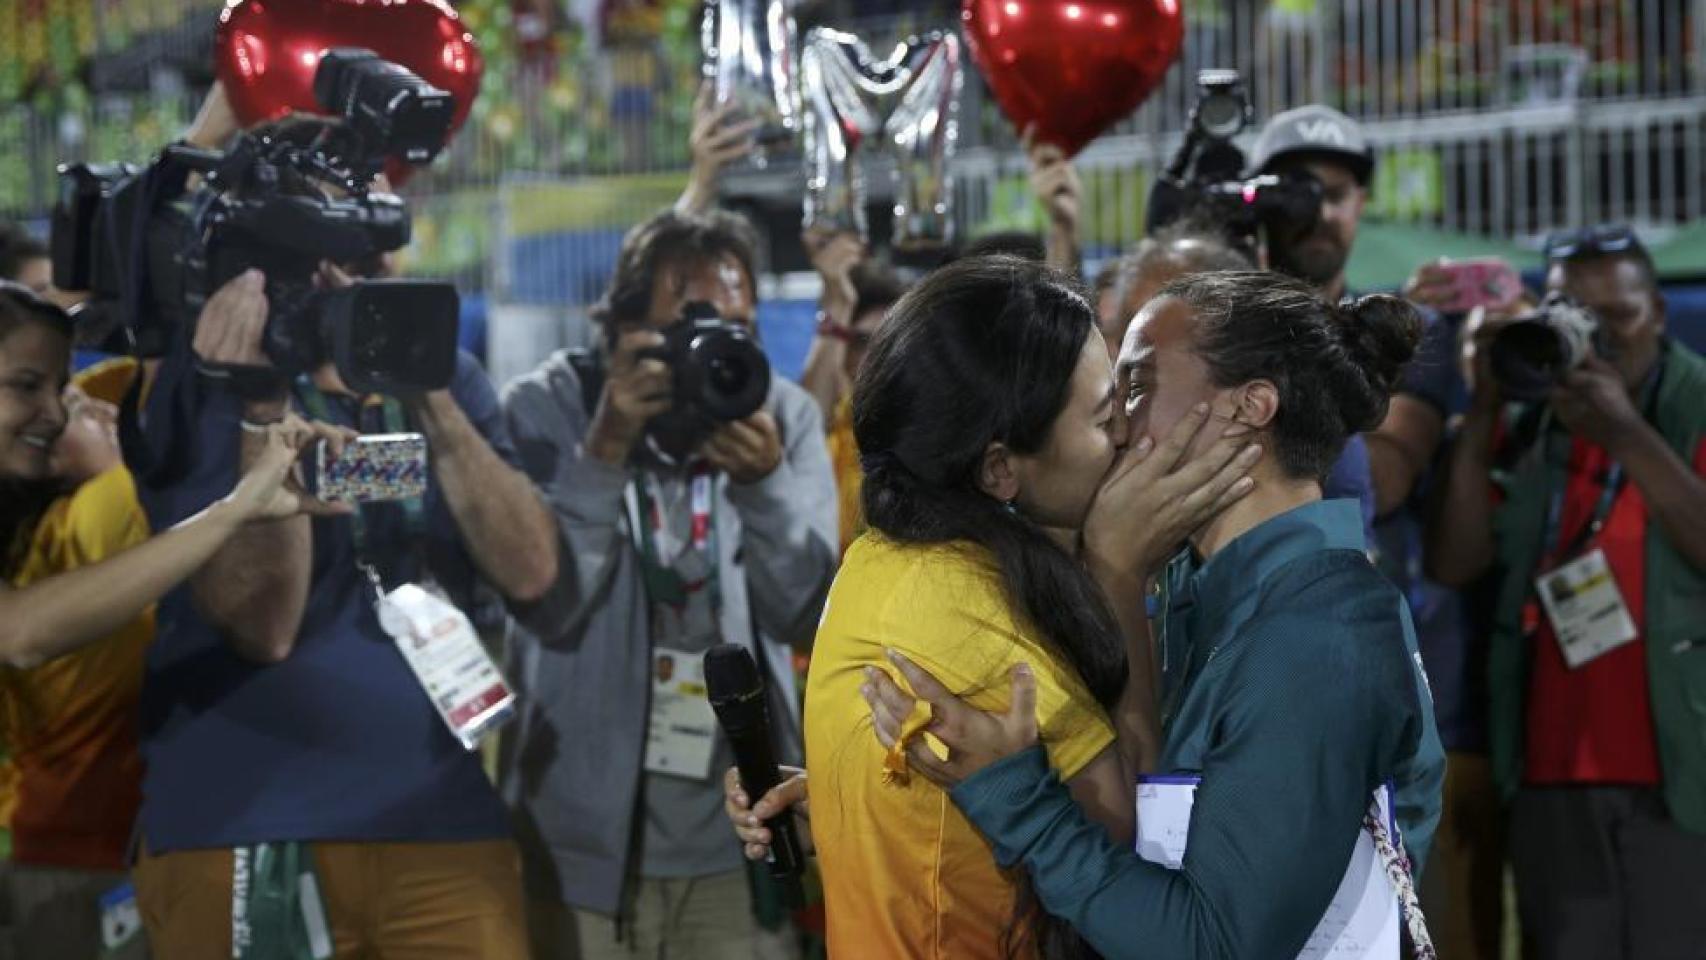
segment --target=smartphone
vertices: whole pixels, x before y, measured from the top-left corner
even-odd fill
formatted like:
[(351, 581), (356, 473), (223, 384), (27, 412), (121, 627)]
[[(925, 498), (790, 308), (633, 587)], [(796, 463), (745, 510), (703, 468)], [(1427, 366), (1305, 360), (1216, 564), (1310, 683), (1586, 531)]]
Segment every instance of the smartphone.
[(1465, 313), (1474, 308), (1505, 309), (1517, 302), (1523, 291), (1521, 280), (1515, 269), (1507, 262), (1498, 258), (1478, 258), (1445, 263), (1438, 268), (1451, 275), (1452, 293), (1450, 299), (1438, 306), (1441, 311), (1447, 313)]
[(427, 439), (420, 433), (362, 435), (344, 446), (343, 455), (333, 458), (327, 445), (321, 443), (318, 453), (318, 495), (321, 500), (354, 503), (399, 501), (424, 496), (427, 484)]

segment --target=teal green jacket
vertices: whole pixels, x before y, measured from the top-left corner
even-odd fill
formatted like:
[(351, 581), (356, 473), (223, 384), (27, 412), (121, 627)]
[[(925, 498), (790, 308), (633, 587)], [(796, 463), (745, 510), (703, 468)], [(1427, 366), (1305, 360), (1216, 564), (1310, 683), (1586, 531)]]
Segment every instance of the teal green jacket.
[[(1694, 832), (1706, 833), (1706, 572), (1695, 568), (1655, 524), (1650, 527), (1645, 550), (1645, 643), (1650, 698), (1667, 804), (1675, 821)], [(1508, 797), (1522, 783), (1531, 651), (1520, 622), (1542, 547), (1541, 541), (1551, 493), (1565, 484), (1569, 444), (1556, 437), (1553, 442), (1533, 445), (1510, 469), (1494, 475), (1506, 498), (1493, 518), (1499, 588), (1488, 663), (1490, 753), (1495, 777)], [(1689, 465), (1706, 434), (1706, 359), (1673, 342), (1663, 355), (1654, 407), (1654, 426), (1670, 447)], [(1522, 419), (1522, 408), (1514, 408), (1512, 422)]]
[(1027, 866), (1044, 909), (1070, 922), (1107, 959), (1296, 957), (1324, 913), (1341, 880), (1374, 789), (1391, 781), (1401, 833), (1419, 863), (1437, 822), (1444, 762), (1403, 596), (1369, 564), (1357, 503), (1337, 500), (1309, 504), (1264, 522), (1201, 564), (1184, 555), (1169, 569), (1162, 605), (1164, 748), (1157, 772), (1200, 776), (1182, 868), (1176, 871), (1141, 859), (1084, 816), (1037, 748), (992, 765), (955, 787), (952, 799), (992, 843), (1000, 864)]

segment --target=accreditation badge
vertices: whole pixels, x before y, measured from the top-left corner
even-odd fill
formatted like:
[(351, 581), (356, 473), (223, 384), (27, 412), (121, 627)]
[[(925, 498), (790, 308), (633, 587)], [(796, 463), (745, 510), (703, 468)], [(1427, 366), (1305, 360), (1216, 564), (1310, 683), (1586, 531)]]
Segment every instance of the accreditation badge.
[(1597, 548), (1537, 578), (1536, 590), (1568, 667), (1574, 669), (1635, 640), (1638, 632), (1601, 549)]
[(703, 654), (655, 646), (652, 655), (652, 692), (644, 766), (646, 772), (707, 781), (711, 775), (717, 725), (715, 714), (708, 700), (703, 674)]
[(448, 600), (412, 582), (382, 595), (377, 606), (380, 624), (390, 636), (445, 724), (466, 749), (473, 750), (485, 735), (513, 717), (515, 696), (466, 616)]

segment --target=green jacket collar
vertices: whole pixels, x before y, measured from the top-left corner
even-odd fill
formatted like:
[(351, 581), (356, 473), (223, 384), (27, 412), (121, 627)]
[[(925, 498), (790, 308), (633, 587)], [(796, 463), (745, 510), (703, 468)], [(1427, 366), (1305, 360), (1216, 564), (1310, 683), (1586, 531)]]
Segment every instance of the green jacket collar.
[[(1266, 582), (1293, 561), (1323, 550), (1343, 549), (1366, 552), (1366, 540), (1360, 505), (1354, 499), (1336, 499), (1311, 502), (1276, 516), (1246, 531), (1205, 561), (1187, 547), (1170, 564), (1165, 580), (1160, 637), (1162, 653), (1164, 703), (1173, 695), (1212, 652), (1207, 643), (1234, 630), (1252, 615)], [(1202, 638), (1203, 644), (1192, 643), (1193, 638)]]

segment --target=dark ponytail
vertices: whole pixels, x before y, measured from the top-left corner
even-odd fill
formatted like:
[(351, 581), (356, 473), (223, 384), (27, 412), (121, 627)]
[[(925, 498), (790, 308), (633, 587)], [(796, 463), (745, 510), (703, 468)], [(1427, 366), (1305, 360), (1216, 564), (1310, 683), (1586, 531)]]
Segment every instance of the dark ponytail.
[[(896, 304), (876, 337), (860, 370), (853, 397), (853, 425), (864, 468), (863, 505), (867, 524), (891, 539), (908, 543), (966, 542), (986, 550), (1000, 570), (1004, 591), (1017, 619), (1033, 627), (1103, 706), (1111, 709), (1124, 689), (1126, 670), (1123, 644), (1108, 602), (1078, 561), (1024, 517), (981, 491), (976, 478), (988, 445), (999, 441), (1018, 453), (1033, 453), (1044, 445), (1068, 397), (1070, 380), (1095, 326), (1092, 308), (1065, 278), (1042, 265), (1008, 256), (961, 259), (932, 273)], [(1003, 935), (1004, 948), (1013, 957), (1032, 945), (1047, 960), (1095, 955), (1069, 925), (1042, 912), (1024, 874), (1019, 874), (1015, 922)]]
[(1168, 285), (1159, 295), (1185, 301), (1196, 315), (1194, 346), (1216, 386), (1229, 387), (1264, 379), (1276, 385), (1280, 405), (1271, 428), (1276, 461), (1290, 477), (1324, 479), (1352, 434), (1375, 429), (1383, 421), (1390, 398), (1419, 342), (1421, 320), (1409, 303), (1391, 296), (1371, 296), (1334, 307), (1301, 281), (1268, 272), (1223, 272), (1191, 276)]

